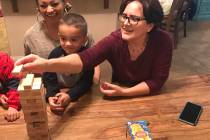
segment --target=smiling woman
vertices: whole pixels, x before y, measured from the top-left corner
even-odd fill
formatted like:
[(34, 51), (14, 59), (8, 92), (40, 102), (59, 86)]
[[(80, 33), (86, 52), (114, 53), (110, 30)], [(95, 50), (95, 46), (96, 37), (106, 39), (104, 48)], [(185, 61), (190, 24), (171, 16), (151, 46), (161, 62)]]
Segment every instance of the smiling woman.
[(24, 42), (25, 55), (27, 55), (31, 53), (36, 54), (44, 58), (47, 58), (49, 54), (52, 50), (53, 49), (59, 45), (58, 32), (58, 27), (59, 21), (64, 11), (64, 1), (62, 0), (36, 0), (38, 16), (37, 14), (37, 22), (25, 33)]

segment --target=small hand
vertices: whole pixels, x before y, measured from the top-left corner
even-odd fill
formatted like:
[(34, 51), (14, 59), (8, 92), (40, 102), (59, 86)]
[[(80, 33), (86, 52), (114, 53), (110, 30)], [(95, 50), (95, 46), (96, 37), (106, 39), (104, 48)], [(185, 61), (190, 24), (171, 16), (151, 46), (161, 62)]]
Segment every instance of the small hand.
[(36, 55), (32, 54), (29, 55), (24, 57), (18, 60), (17, 61), (15, 64), (15, 65), (19, 65), (23, 64), (23, 71), (27, 71), (35, 73), (41, 73), (45, 71), (45, 68), (44, 70), (46, 63), (47, 65), (47, 60), (40, 57)]
[(123, 96), (124, 92), (124, 88), (121, 87), (117, 85), (106, 82), (101, 82), (100, 85), (100, 89), (102, 93), (108, 96)]
[(8, 102), (7, 104), (8, 97), (7, 99), (6, 94), (5, 96), (4, 94), (0, 96), (0, 102), (5, 109), (9, 108), (8, 107)]
[(58, 96), (58, 101), (57, 102), (61, 104), (61, 106), (65, 108), (67, 105), (68, 107), (68, 103), (69, 104), (71, 100), (68, 94), (64, 92), (59, 92), (61, 93), (57, 93), (56, 96), (57, 98)]
[(58, 103), (58, 97), (49, 97), (48, 100), (50, 107), (51, 110), (54, 111), (64, 111), (64, 108), (62, 107), (60, 103)]
[(16, 108), (9, 107), (7, 112), (4, 116), (5, 118), (8, 122), (12, 122), (20, 118), (20, 112), (19, 114), (18, 110), (14, 109)]

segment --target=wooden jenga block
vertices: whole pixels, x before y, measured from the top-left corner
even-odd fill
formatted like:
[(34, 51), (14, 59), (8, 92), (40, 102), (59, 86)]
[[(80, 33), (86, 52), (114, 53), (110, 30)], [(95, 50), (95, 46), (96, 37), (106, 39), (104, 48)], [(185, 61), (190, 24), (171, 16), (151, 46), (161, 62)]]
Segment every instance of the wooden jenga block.
[[(26, 79), (27, 78), (23, 79), (20, 83), (18, 87), (18, 91), (21, 93), (26, 93), (30, 92), (31, 93), (35, 93), (35, 92), (40, 94), (44, 94), (45, 89), (44, 88), (42, 84), (42, 82), (41, 78), (33, 78), (33, 80), (31, 84), (30, 83), (30, 87), (28, 83), (28, 85), (26, 85), (27, 81)], [(24, 88), (28, 86), (30, 88), (26, 88), (26, 89)], [(30, 74), (29, 77), (28, 75), (27, 75), (29, 79)], [(27, 96), (26, 94), (25, 96)]]
[(40, 90), (42, 86), (42, 79), (40, 78), (34, 78), (32, 89), (33, 91), (36, 90)]
[(44, 121), (48, 122), (47, 113), (43, 111), (23, 111), (25, 121), (28, 123), (33, 122), (40, 122)]
[(30, 131), (42, 130), (44, 131), (48, 130), (48, 126), (47, 122), (31, 122), (33, 123), (28, 123), (26, 124), (27, 130), (27, 131), (31, 130)]
[(40, 93), (40, 91), (26, 90), (22, 90), (24, 91), (19, 91), (20, 97), (21, 95), (23, 99), (24, 98), (28, 99), (28, 97), (32, 97), (33, 99), (33, 97), (37, 98), (37, 96), (41, 98), (39, 99), (42, 99), (42, 97)]
[(19, 75), (21, 72), (23, 68), (23, 65), (18, 65), (20, 66), (15, 66), (12, 72), (13, 75)]
[(49, 130), (47, 129), (42, 130), (44, 129), (38, 129), (33, 131), (29, 130), (29, 132), (27, 129), (28, 135), (30, 138), (38, 139), (40, 136), (48, 138), (46, 137), (49, 137)]
[(46, 134), (42, 135), (37, 135), (39, 136), (35, 135), (37, 136), (32, 136), (31, 135), (30, 140), (51, 140), (50, 136)]
[(26, 110), (31, 110), (29, 111), (33, 110), (34, 111), (43, 109), (46, 110), (46, 106), (43, 104), (38, 104), (34, 103), (36, 104), (26, 103), (28, 104), (22, 104), (22, 109), (28, 111)]
[(34, 108), (33, 110), (29, 109), (30, 110), (23, 110), (23, 113), (26, 114), (30, 114), (32, 112), (38, 112), (38, 115), (39, 113), (42, 117), (43, 115), (41, 114), (43, 114), (47, 115), (46, 108), (38, 108), (40, 109), (36, 108), (38, 109)]
[(46, 104), (42, 101), (44, 100), (38, 99), (34, 98), (36, 99), (31, 98), (27, 99), (28, 98), (24, 98), (22, 99), (21, 97), (20, 102), (21, 100), (21, 105), (23, 106), (27, 106), (35, 104), (37, 105), (41, 104), (39, 105), (44, 105)]
[(46, 101), (45, 96), (43, 93), (42, 96), (39, 92), (35, 91), (36, 92), (30, 91), (26, 92), (19, 92), (20, 94), (20, 100), (23, 107), (23, 105), (27, 105), (27, 106), (31, 104), (37, 105), (39, 104), (46, 105)]
[(23, 78), (20, 82), (17, 90), (20, 92), (24, 91), (23, 82)]
[(42, 140), (45, 138), (46, 140), (49, 136), (48, 124), (45, 122), (34, 122), (32, 123), (27, 123), (26, 128), (27, 126), (27, 130), (29, 137), (33, 137), (33, 139), (40, 139), (40, 135), (43, 139)]
[(51, 138), (49, 134), (49, 133), (44, 134), (30, 133), (29, 131), (29, 134), (30, 140), (51, 140)]
[(46, 112), (46, 102), (42, 100), (45, 100), (43, 99), (25, 99), (21, 98), (21, 103), (23, 111), (24, 112), (28, 112), (35, 111), (42, 112), (40, 111)]
[(34, 74), (27, 74), (25, 79), (23, 79), (23, 85), (24, 89), (32, 89), (34, 77)]
[(36, 92), (31, 91), (25, 92), (27, 91), (21, 92), (22, 91), (19, 92), (21, 100), (35, 99), (38, 100), (43, 100), (44, 96), (39, 93), (40, 92), (34, 91)]
[(31, 123), (27, 123), (26, 126), (27, 130), (29, 133), (31, 135), (39, 133), (40, 134), (47, 134), (49, 131), (47, 122), (33, 122)]
[(20, 82), (19, 86), (18, 87), (18, 91), (23, 92), (25, 91), (23, 90), (31, 90), (32, 88), (32, 86), (34, 78), (34, 74), (27, 74), (26, 78), (22, 79)]

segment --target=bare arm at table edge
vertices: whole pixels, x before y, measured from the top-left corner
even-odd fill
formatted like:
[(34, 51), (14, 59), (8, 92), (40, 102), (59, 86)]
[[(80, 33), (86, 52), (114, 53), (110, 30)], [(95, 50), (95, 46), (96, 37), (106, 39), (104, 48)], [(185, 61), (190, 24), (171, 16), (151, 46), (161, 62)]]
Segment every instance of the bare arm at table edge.
[(78, 73), (82, 71), (83, 65), (81, 60), (78, 54), (67, 55), (69, 56), (53, 59), (48, 59), (50, 60), (45, 59), (33, 54), (26, 56), (20, 59), (16, 62), (16, 65), (20, 65), (23, 64), (23, 71), (26, 71), (34, 73), (51, 72), (58, 72), (65, 73), (63, 72), (74, 73)]

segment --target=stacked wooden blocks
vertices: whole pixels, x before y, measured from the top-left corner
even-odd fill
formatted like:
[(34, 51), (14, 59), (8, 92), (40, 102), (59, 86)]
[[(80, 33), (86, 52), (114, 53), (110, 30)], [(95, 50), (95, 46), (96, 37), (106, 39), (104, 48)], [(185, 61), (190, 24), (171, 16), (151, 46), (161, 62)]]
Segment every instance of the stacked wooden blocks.
[[(34, 74), (27, 74), (25, 78), (22, 79), (18, 88), (18, 90), (20, 94), (20, 100), (26, 124), (27, 131), (30, 138), (30, 139), (39, 140), (50, 140), (50, 138), (48, 126), (48, 121), (46, 109), (46, 103), (44, 97), (44, 90), (42, 87), (42, 82), (40, 77), (35, 79)], [(22, 69), (21, 68), (17, 68), (13, 70), (14, 75), (15, 74), (19, 74), (16, 72)]]

